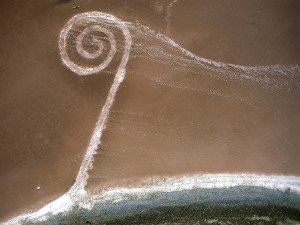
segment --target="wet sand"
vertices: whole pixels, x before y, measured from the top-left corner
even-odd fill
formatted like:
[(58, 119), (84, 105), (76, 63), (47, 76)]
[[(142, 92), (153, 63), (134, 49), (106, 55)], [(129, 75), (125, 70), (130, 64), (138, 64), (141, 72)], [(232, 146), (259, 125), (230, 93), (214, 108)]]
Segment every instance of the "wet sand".
[[(133, 22), (132, 33), (134, 44), (127, 68), (126, 77), (117, 95), (92, 169), (89, 173), (88, 190), (94, 191), (105, 186), (116, 186), (144, 178), (202, 173), (242, 172), (268, 174), (299, 175), (300, 168), (299, 147), (299, 88), (299, 69), (295, 70), (292, 78), (279, 78), (271, 72), (266, 72), (273, 83), (262, 82), (232, 81), (229, 76), (241, 73), (234, 69), (219, 69), (216, 73), (207, 65), (200, 65), (189, 56), (168, 47), (165, 43), (149, 34), (148, 39), (139, 35), (143, 34), (136, 21), (168, 36), (184, 48), (199, 56), (222, 62), (242, 65), (299, 64), (299, 1), (236, 1), (212, 3), (208, 1), (180, 1), (173, 3), (169, 1), (133, 1), (129, 3), (109, 1), (51, 1), (47, 3), (23, 2), (1, 3), (1, 42), (1, 111), (0, 190), (2, 202), (0, 209), (1, 220), (33, 208), (37, 208), (67, 191), (74, 181), (97, 119), (108, 93), (118, 63), (114, 63), (100, 76), (79, 77), (62, 65), (58, 48), (58, 34), (70, 16), (91, 10), (108, 12), (124, 20)], [(276, 87), (276, 82), (285, 81), (286, 85)], [(71, 8), (78, 4), (82, 7), (77, 10)]]

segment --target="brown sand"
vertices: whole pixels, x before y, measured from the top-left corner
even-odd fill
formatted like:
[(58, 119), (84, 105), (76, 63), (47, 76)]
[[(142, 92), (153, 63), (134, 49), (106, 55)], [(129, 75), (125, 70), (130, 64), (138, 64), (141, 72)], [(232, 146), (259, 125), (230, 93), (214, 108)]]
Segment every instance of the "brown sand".
[[(68, 1), (60, 0), (41, 2), (33, 1), (13, 1), (1, 3), (0, 38), (1, 59), (0, 108), (0, 178), (0, 219), (4, 220), (23, 211), (39, 207), (67, 191), (75, 178), (94, 126), (111, 84), (113, 76), (104, 72), (102, 76), (79, 77), (64, 67), (61, 62), (58, 49), (58, 35), (65, 22), (75, 14), (91, 10), (107, 12), (127, 21), (138, 21), (154, 30), (168, 35), (183, 47), (200, 56), (223, 62), (246, 65), (285, 64), (299, 63), (300, 6), (298, 0), (230, 1), (179, 1), (169, 8), (171, 1)], [(116, 98), (93, 169), (90, 173), (89, 188), (96, 189), (101, 185), (137, 178), (211, 172), (253, 172), (269, 174), (299, 175), (300, 168), (299, 147), (299, 93), (293, 94), (282, 91), (265, 89), (251, 85), (221, 81), (203, 76), (204, 72), (195, 67), (191, 72), (155, 62), (155, 56), (150, 60), (143, 58), (143, 54), (136, 47), (130, 59), (125, 80)], [(207, 93), (211, 89), (230, 97), (220, 97)], [(138, 38), (133, 38), (137, 45), (144, 42)], [(181, 90), (173, 86), (181, 81)], [(161, 43), (150, 40), (150, 46)], [(153, 82), (154, 78), (164, 78), (159, 82)], [(244, 101), (237, 100), (233, 96), (240, 96)], [(72, 9), (76, 5), (80, 5), (79, 10)], [(106, 70), (113, 71), (114, 64)], [(152, 76), (157, 73), (165, 77)], [(171, 14), (166, 20), (168, 9)]]

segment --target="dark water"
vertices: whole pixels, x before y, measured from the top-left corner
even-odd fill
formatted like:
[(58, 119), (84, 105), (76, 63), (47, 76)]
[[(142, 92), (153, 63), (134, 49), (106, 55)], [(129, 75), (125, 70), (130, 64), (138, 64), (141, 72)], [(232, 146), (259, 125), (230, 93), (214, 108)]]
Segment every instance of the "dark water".
[(87, 210), (75, 207), (68, 213), (51, 216), (45, 221), (23, 223), (26, 224), (222, 224), (286, 224), (299, 224), (300, 216), (300, 211), (294, 208), (299, 206), (299, 196), (292, 193), (253, 187), (235, 187), (221, 190), (219, 189), (195, 189), (178, 192), (162, 193), (155, 193), (149, 196), (129, 198), (123, 201), (105, 201), (94, 204), (92, 208)]

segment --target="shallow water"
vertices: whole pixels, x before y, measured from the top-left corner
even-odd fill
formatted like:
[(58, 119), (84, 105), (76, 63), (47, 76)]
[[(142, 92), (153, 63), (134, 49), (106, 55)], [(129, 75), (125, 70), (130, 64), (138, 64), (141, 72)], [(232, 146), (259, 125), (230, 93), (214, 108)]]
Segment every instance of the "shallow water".
[[(117, 45), (116, 61), (98, 75), (80, 77), (62, 65), (58, 45), (59, 33), (66, 22), (74, 15), (91, 10), (109, 13), (125, 21), (132, 22), (128, 26), (132, 39), (132, 49), (126, 69), (126, 76), (115, 97), (92, 168), (89, 172), (87, 189), (91, 193), (104, 188), (131, 184), (146, 178), (212, 173), (250, 173), (299, 176), (300, 167), (299, 146), (300, 111), (299, 22), (299, 1), (220, 1), (216, 2), (191, 0), (190, 1), (51, 1), (44, 3), (17, 1), (1, 4), (1, 27), (0, 42), (1, 50), (0, 141), (0, 200), (0, 218), (5, 218), (33, 208), (37, 208), (66, 192), (75, 179), (97, 120), (106, 99), (119, 63), (123, 48)], [(117, 34), (117, 41), (122, 41), (122, 35)], [(72, 36), (69, 43), (74, 43)], [(80, 4), (78, 9), (72, 8)]]
[[(93, 164), (93, 168), (89, 172), (88, 188), (92, 193), (98, 188), (130, 184), (136, 179), (161, 176), (172, 176), (199, 173), (248, 173), (290, 175), (298, 175), (300, 158), (298, 150), (299, 144), (297, 137), (299, 129), (299, 81), (300, 69), (298, 65), (286, 66), (268, 66), (263, 63), (258, 66), (247, 66), (256, 62), (251, 58), (241, 66), (234, 65), (219, 62), (207, 60), (196, 55), (201, 48), (190, 49), (189, 44), (184, 45), (172, 42), (185, 33), (177, 32), (171, 35), (172, 23), (168, 24), (169, 39), (147, 27), (133, 23), (130, 27), (133, 45), (125, 79), (118, 92), (114, 103), (111, 109), (101, 143)], [(197, 30), (191, 29), (199, 38), (203, 34), (200, 23)], [(248, 35), (238, 38), (247, 40), (258, 37)], [(211, 26), (212, 33), (219, 31), (218, 26)], [(251, 53), (255, 46), (244, 47)], [(230, 21), (222, 20), (225, 25), (234, 18), (229, 17)], [(281, 63), (279, 54), (277, 64)], [(240, 21), (235, 27), (242, 26)], [(175, 16), (180, 12), (174, 10)], [(195, 17), (192, 21), (200, 21)], [(217, 19), (214, 23), (222, 23)], [(239, 18), (239, 14), (233, 16)], [(189, 40), (193, 40), (191, 35)]]

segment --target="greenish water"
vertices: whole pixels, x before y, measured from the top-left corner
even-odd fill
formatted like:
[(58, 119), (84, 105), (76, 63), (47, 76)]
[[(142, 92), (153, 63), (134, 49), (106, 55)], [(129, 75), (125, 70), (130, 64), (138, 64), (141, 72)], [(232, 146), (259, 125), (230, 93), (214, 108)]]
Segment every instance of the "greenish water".
[(288, 189), (285, 191), (256, 187), (241, 187), (236, 187), (220, 189), (196, 189), (174, 192), (167, 192), (155, 193), (146, 196), (134, 195), (128, 196), (121, 201), (109, 200), (101, 200), (95, 201), (91, 209), (83, 209), (78, 206), (74, 206), (69, 212), (56, 215), (49, 215), (46, 221), (24, 221), (22, 224), (30, 225), (35, 224), (60, 225), (83, 224), (130, 225), (134, 225), (143, 224), (147, 225), (154, 224), (213, 224), (264, 224), (269, 225), (300, 224), (300, 198), (299, 194), (292, 192)]
[(206, 225), (211, 224), (261, 224), (270, 225), (274, 224), (278, 225), (289, 224), (300, 224), (300, 211), (298, 210), (287, 207), (271, 206), (262, 206), (236, 205), (211, 205), (207, 204), (205, 205), (199, 204), (201, 205), (194, 204), (194, 205), (175, 207), (163, 207), (146, 210), (144, 212), (129, 216), (122, 217), (115, 219), (103, 221), (101, 217), (94, 214), (93, 216), (89, 216), (84, 212), (78, 209), (67, 215), (55, 218), (39, 224), (48, 224), (55, 225), (62, 224), (66, 225), (77, 224), (95, 224), (118, 225), (134, 225), (143, 224), (147, 225), (154, 224), (166, 225), (177, 224), (202, 224)]
[(119, 219), (105, 223), (110, 225), (125, 224), (163, 224), (275, 224), (286, 223), (290, 221), (300, 221), (300, 216), (299, 211), (289, 208), (270, 206), (266, 207), (244, 206), (245, 207), (237, 206), (222, 206), (220, 207), (216, 206), (190, 205), (192, 206), (180, 207), (166, 207), (151, 211), (141, 214)]

